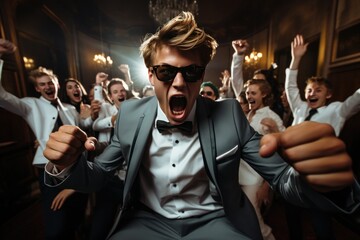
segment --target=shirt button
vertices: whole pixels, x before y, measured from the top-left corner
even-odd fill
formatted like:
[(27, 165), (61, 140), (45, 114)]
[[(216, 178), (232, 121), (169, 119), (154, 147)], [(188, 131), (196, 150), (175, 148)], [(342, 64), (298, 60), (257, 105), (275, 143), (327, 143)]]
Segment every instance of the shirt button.
[(55, 117), (52, 118), (55, 119)]
[(176, 167), (176, 165), (174, 164), (172, 164), (172, 167)]
[(176, 188), (177, 184), (173, 184), (173, 187)]
[(178, 144), (179, 142), (179, 140), (175, 140), (175, 143)]
[(181, 213), (184, 213), (184, 210), (180, 210), (177, 212)]

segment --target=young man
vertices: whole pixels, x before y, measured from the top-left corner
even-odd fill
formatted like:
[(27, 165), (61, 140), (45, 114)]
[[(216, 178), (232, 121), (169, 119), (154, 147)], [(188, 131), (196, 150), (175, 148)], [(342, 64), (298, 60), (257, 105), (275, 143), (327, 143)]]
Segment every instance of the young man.
[[(265, 179), (288, 200), (303, 206), (322, 207), (328, 210), (347, 212), (354, 209), (349, 206), (339, 206), (322, 193), (342, 189), (355, 183), (350, 162), (342, 142), (331, 134), (331, 129), (326, 125), (311, 123), (291, 128), (282, 134), (265, 136), (259, 149), (261, 136), (252, 129), (236, 100), (214, 101), (198, 96), (206, 66), (214, 55), (217, 44), (215, 40), (198, 27), (191, 13), (184, 12), (163, 26), (157, 33), (148, 37), (140, 48), (145, 64), (148, 68), (149, 80), (155, 89), (156, 97), (149, 97), (138, 100), (124, 102), (121, 107), (111, 144), (92, 164), (86, 161), (82, 152), (85, 148), (90, 150), (95, 148), (95, 138), (89, 138), (78, 128), (71, 126), (64, 126), (50, 136), (44, 155), (51, 161), (46, 167), (48, 174), (46, 184), (67, 187), (71, 186), (82, 191), (93, 191), (103, 187), (108, 177), (125, 160), (128, 167), (124, 185), (123, 206), (111, 233), (111, 239), (262, 239), (256, 215), (251, 204), (242, 191), (238, 183), (239, 158), (244, 159)], [(288, 161), (295, 169), (287, 163), (275, 152), (277, 147), (281, 148)], [(350, 195), (346, 195), (347, 204), (356, 204)], [(326, 144), (322, 141), (331, 141), (331, 148)]]
[[(340, 134), (346, 120), (360, 111), (360, 89), (357, 89), (353, 95), (348, 97), (344, 102), (334, 102), (327, 104), (332, 96), (332, 91), (330, 83), (326, 79), (319, 77), (308, 78), (305, 90), (305, 97), (306, 101), (301, 101), (300, 92), (297, 83), (297, 77), (298, 69), (302, 56), (306, 53), (308, 43), (305, 44), (302, 35), (297, 35), (291, 44), (292, 48), (292, 60), (288, 69), (286, 69), (286, 75), (285, 88), (288, 101), (294, 117), (293, 125), (298, 124), (304, 121), (308, 120), (330, 124), (334, 129), (337, 136)], [(311, 111), (311, 117), (309, 116)]]
[(215, 101), (216, 100), (219, 98), (219, 90), (217, 86), (216, 86), (211, 82), (203, 82), (201, 85), (199, 94), (203, 97), (206, 97)]
[[(68, 199), (66, 204), (60, 209), (55, 211), (51, 210), (53, 201), (61, 189), (51, 187), (44, 185), (44, 167), (48, 160), (44, 157), (43, 153), (47, 141), (51, 132), (57, 130), (59, 126), (63, 124), (80, 126), (86, 128), (91, 126), (92, 122), (91, 118), (85, 119), (81, 119), (79, 114), (73, 105), (63, 103), (59, 100), (58, 95), (59, 85), (58, 80), (51, 70), (41, 67), (31, 72), (29, 77), (33, 83), (36, 91), (41, 94), (40, 98), (29, 97), (19, 98), (5, 90), (0, 81), (0, 107), (4, 108), (8, 111), (20, 116), (25, 120), (32, 130), (36, 138), (38, 145), (33, 161), (33, 165), (38, 168), (39, 174), (39, 179), (43, 208), (45, 231), (45, 239), (73, 239), (78, 226), (84, 216), (84, 212), (87, 200), (87, 194), (75, 193)], [(15, 51), (16, 47), (10, 42), (0, 38), (0, 55), (3, 53), (11, 53)], [(0, 59), (0, 79), (1, 81), (1, 73), (4, 62)]]
[[(345, 102), (335, 102), (328, 104), (329, 101), (332, 96), (332, 91), (331, 84), (325, 78), (319, 77), (312, 77), (307, 80), (305, 90), (305, 97), (306, 101), (301, 101), (300, 92), (297, 83), (297, 74), (299, 65), (302, 57), (306, 52), (308, 43), (304, 44), (304, 40), (301, 35), (297, 35), (294, 39), (291, 44), (292, 60), (289, 67), (286, 71), (285, 89), (288, 102), (294, 118), (292, 125), (295, 125), (309, 120), (317, 122), (326, 123), (330, 124), (334, 130), (337, 137), (340, 133), (346, 120), (355, 114), (360, 111), (360, 88), (351, 96), (346, 99)], [(335, 239), (332, 228), (332, 219), (329, 215), (322, 211), (312, 210), (310, 214), (316, 235), (318, 239)]]

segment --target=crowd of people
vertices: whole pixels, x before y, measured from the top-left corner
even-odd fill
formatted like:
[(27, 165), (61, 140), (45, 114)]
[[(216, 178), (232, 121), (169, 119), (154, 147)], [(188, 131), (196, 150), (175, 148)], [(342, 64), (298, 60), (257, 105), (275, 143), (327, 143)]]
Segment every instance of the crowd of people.
[[(285, 89), (281, 89), (271, 70), (256, 70), (252, 79), (244, 81), (243, 72), (244, 53), (249, 49), (248, 41), (241, 39), (232, 41), (233, 52), (231, 70), (222, 72), (222, 87), (204, 79), (205, 68), (216, 53), (217, 41), (198, 27), (191, 13), (183, 12), (160, 28), (156, 33), (147, 36), (140, 48), (148, 73), (150, 85), (144, 88), (141, 97), (134, 91), (129, 66), (124, 63), (118, 67), (125, 77), (108, 79), (108, 74), (100, 71), (94, 78), (94, 83), (88, 94), (79, 80), (72, 78), (66, 79), (61, 87), (56, 75), (49, 69), (40, 67), (29, 73), (30, 79), (41, 96), (20, 98), (8, 93), (0, 83), (0, 107), (23, 117), (35, 133), (37, 149), (33, 164), (38, 168), (43, 208), (46, 239), (77, 239), (89, 198), (93, 199), (90, 229), (86, 235), (87, 239), (276, 239), (270, 227), (263, 219), (264, 209), (270, 207), (274, 195), (286, 200), (288, 211), (312, 208), (315, 231), (319, 239), (333, 239), (330, 213), (343, 214), (355, 211), (359, 205), (359, 188), (355, 181), (345, 146), (338, 136), (346, 120), (360, 111), (360, 88), (343, 102), (328, 103), (332, 93), (331, 85), (326, 79), (318, 77), (309, 78), (305, 90), (305, 101), (301, 100), (296, 78), (300, 61), (308, 47), (301, 35), (297, 35), (291, 43), (292, 61), (286, 72)], [(0, 38), (0, 54), (13, 53), (17, 48), (10, 42)], [(290, 234), (295, 230), (300, 226), (289, 226)], [(294, 221), (290, 217), (300, 217), (289, 214), (289, 223)], [(3, 62), (0, 58), (0, 75)]]

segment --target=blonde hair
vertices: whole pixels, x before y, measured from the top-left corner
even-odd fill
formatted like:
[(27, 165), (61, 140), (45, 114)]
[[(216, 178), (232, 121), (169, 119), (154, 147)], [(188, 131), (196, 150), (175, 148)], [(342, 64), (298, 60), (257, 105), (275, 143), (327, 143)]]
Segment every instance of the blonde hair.
[(159, 50), (163, 45), (173, 47), (180, 51), (194, 51), (199, 53), (203, 66), (206, 66), (214, 56), (218, 45), (215, 39), (209, 35), (203, 30), (198, 27), (193, 15), (189, 12), (183, 12), (164, 25), (154, 34), (147, 35), (140, 47), (140, 52), (144, 60), (146, 67), (151, 67), (157, 50)]
[(50, 77), (50, 79), (54, 80), (58, 85), (58, 79), (56, 75), (54, 74), (52, 70), (48, 69), (45, 68), (40, 66), (36, 69), (32, 70), (29, 74), (29, 78), (34, 85), (36, 85), (36, 79), (41, 77), (46, 76)]

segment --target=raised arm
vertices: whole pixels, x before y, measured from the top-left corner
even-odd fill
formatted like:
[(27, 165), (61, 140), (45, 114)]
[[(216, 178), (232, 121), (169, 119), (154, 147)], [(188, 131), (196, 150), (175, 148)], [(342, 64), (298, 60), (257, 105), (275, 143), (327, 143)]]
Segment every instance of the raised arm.
[[(28, 105), (18, 97), (13, 94), (9, 92), (3, 87), (2, 82), (2, 72), (4, 61), (0, 59), (0, 107), (5, 109), (6, 110), (22, 117), (25, 118), (30, 110), (32, 108)], [(15, 52), (17, 48), (14, 44), (7, 40), (3, 39), (0, 38), (0, 58), (2, 54), (10, 54)]]
[(292, 70), (297, 70), (302, 57), (302, 56), (306, 53), (308, 44), (307, 42), (305, 45), (304, 40), (302, 35), (296, 35), (296, 36), (292, 42), (291, 44), (291, 48), (292, 60), (289, 67)]
[(291, 109), (294, 115), (294, 123), (299, 123), (297, 122), (298, 116), (298, 109), (301, 109), (302, 105), (308, 104), (302, 100), (299, 89), (297, 83), (297, 77), (298, 69), (301, 59), (306, 52), (308, 43), (305, 44), (302, 35), (297, 35), (291, 43), (291, 49), (292, 59), (289, 67), (286, 71), (285, 82), (285, 89), (288, 102)]
[(17, 48), (13, 43), (7, 40), (3, 39), (0, 38), (0, 56), (1, 58), (2, 54), (7, 54), (15, 52), (15, 51)]
[(118, 67), (120, 71), (124, 74), (124, 79), (126, 83), (132, 91), (132, 88), (133, 82), (131, 78), (129, 66), (126, 64), (120, 64), (122, 65), (118, 65), (120, 66)]
[(240, 40), (236, 40), (232, 41), (232, 46), (235, 51), (233, 55), (231, 66), (231, 74), (232, 78), (231, 78), (233, 89), (236, 98), (239, 96), (243, 88), (244, 81), (243, 76), (243, 67), (244, 55), (247, 50), (249, 46), (249, 45), (246, 40), (244, 40), (238, 39)]

